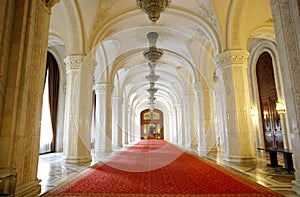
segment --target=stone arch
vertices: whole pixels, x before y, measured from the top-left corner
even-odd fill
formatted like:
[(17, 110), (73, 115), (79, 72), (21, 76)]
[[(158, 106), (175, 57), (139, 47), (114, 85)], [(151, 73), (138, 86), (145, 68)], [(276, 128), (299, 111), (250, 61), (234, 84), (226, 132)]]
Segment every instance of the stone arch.
[[(260, 112), (261, 108), (259, 98), (257, 79), (256, 72), (256, 67), (258, 59), (262, 53), (267, 52), (271, 57), (274, 71), (274, 75), (276, 87), (278, 98), (278, 100), (285, 101), (283, 91), (282, 81), (279, 60), (279, 56), (277, 48), (274, 42), (270, 40), (258, 39), (252, 43), (249, 50), (250, 51), (249, 62), (248, 75), (250, 86), (250, 102), (253, 112)], [(263, 140), (262, 117), (258, 115), (256, 120), (251, 120), (257, 122), (253, 122), (254, 129), (257, 134), (256, 139), (256, 145), (264, 148)], [(290, 144), (290, 142), (286, 141), (285, 144), (288, 149)], [(285, 119), (283, 119), (284, 123), (285, 126)], [(282, 128), (286, 131), (288, 129)]]
[(81, 16), (79, 9), (78, 4), (76, 4), (76, 1), (72, 1), (68, 0), (66, 1), (62, 1), (63, 6), (64, 4), (64, 9), (66, 10), (67, 16), (69, 23), (68, 25), (71, 30), (70, 31), (68, 35), (69, 39), (71, 39), (66, 42), (66, 46), (67, 54), (85, 54), (85, 38)]
[[(167, 13), (165, 13), (165, 17), (172, 16), (180, 17), (185, 20), (195, 23), (196, 25), (188, 29), (189, 31), (186, 32), (182, 31), (186, 28), (177, 28), (176, 30), (184, 34), (190, 35), (190, 37), (200, 37), (209, 40), (216, 54), (217, 53), (223, 50), (222, 44), (218, 34), (214, 27), (210, 25), (209, 21), (203, 17), (190, 13), (174, 8), (169, 8)], [(110, 21), (107, 22), (104, 26), (98, 27), (94, 24), (94, 27), (90, 37), (89, 45), (89, 49), (95, 48), (98, 44), (100, 42), (111, 37), (114, 34), (123, 30), (115, 26), (126, 21), (141, 14), (138, 10), (132, 10), (134, 11), (129, 11), (116, 17)], [(138, 23), (132, 23), (132, 27), (125, 27), (128, 29), (139, 27), (141, 25)], [(169, 25), (168, 28), (172, 28)]]

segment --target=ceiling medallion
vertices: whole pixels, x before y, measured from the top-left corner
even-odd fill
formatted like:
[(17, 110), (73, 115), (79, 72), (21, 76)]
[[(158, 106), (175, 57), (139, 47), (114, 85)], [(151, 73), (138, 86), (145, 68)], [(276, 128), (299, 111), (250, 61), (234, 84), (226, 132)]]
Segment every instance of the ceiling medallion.
[(141, 9), (147, 14), (148, 14), (148, 18), (153, 22), (155, 23), (159, 18), (160, 17), (160, 13), (164, 11), (170, 4), (171, 1), (169, 0), (137, 0), (137, 4), (140, 8)]

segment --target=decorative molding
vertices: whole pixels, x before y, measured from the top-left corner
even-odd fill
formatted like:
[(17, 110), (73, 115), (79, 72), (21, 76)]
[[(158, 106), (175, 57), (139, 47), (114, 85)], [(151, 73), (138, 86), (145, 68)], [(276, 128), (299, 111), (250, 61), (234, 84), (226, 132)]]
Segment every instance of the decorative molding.
[(67, 12), (69, 16), (69, 20), (71, 24), (72, 34), (71, 32), (72, 41), (69, 50), (71, 51), (68, 51), (70, 55), (71, 54), (81, 53), (84, 52), (80, 50), (84, 50), (82, 44), (82, 38), (79, 36), (82, 36), (81, 31), (79, 15), (74, 7), (74, 1), (72, 0), (65, 0), (63, 1), (64, 3), (66, 8), (66, 12)]
[(247, 66), (247, 61), (250, 54), (248, 51), (244, 50), (232, 50), (228, 51), (221, 53), (215, 58), (215, 63), (216, 61), (218, 68), (232, 65), (236, 65), (243, 66), (243, 65)]
[(107, 3), (109, 4), (102, 6), (100, 3), (99, 5), (96, 12), (96, 16), (94, 24), (92, 28), (92, 34), (96, 33), (98, 29), (98, 28), (102, 26), (100, 23), (104, 21), (105, 18), (109, 15), (111, 11), (113, 6), (115, 3), (114, 1), (110, 1), (110, 3)]
[(92, 58), (90, 57), (86, 57), (82, 55), (75, 55), (73, 56), (67, 56), (64, 60), (64, 61), (66, 65), (66, 72), (68, 72), (74, 70), (79, 70), (83, 69), (84, 70), (88, 70), (93, 71), (95, 68), (96, 61)]
[(94, 85), (94, 89), (96, 94), (106, 94), (110, 92), (112, 92), (112, 91), (114, 87), (112, 84), (104, 83), (99, 83), (101, 84), (96, 84)]
[(199, 9), (200, 7), (200, 13), (202, 17), (203, 15), (203, 18), (207, 19), (212, 26), (213, 26), (215, 30), (218, 30), (218, 26), (216, 20), (215, 15), (212, 10), (213, 9), (210, 9), (206, 7), (205, 6), (203, 2), (200, 1), (202, 0), (196, 0), (196, 4), (197, 2)]
[(240, 0), (238, 1), (234, 1), (238, 3), (236, 3), (233, 12), (232, 21), (233, 21), (230, 27), (232, 29), (231, 38), (231, 44), (236, 43), (239, 39), (239, 32), (240, 22), (242, 11), (243, 5), (245, 5), (245, 1), (244, 0)]
[(203, 39), (205, 39), (209, 41), (210, 41), (210, 39), (208, 35), (207, 35), (205, 31), (202, 30), (200, 26), (194, 25), (189, 28), (195, 32), (195, 36), (200, 37)]
[(111, 28), (113, 29), (110, 29), (106, 32), (105, 33), (103, 37), (104, 38), (108, 38), (117, 33), (122, 31), (122, 29), (120, 28), (115, 28), (117, 29)]
[(201, 81), (197, 81), (192, 84), (193, 86), (194, 91), (197, 92), (201, 92), (202, 90), (202, 82)]

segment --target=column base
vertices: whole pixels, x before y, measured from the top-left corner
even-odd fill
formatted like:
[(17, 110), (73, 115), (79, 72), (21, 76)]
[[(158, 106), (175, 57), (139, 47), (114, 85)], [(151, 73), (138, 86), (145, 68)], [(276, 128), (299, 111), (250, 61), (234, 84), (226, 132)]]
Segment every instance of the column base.
[(111, 154), (113, 152), (112, 149), (106, 150), (101, 149), (103, 150), (101, 150), (97, 149), (99, 150), (95, 150), (94, 155), (96, 157), (97, 157), (101, 158)]
[(198, 151), (198, 155), (201, 157), (203, 157), (207, 156), (207, 152), (205, 151)]
[(247, 162), (256, 161), (257, 158), (252, 156), (243, 156), (232, 155), (228, 156), (224, 156), (224, 160), (226, 161), (237, 162)]
[(39, 183), (42, 181), (37, 179), (36, 181), (33, 181), (29, 183), (22, 185), (18, 186), (16, 189), (15, 195), (14, 196), (31, 197), (35, 196), (39, 196), (39, 195), (41, 191), (41, 185)]
[(88, 163), (92, 161), (92, 160), (91, 156), (84, 156), (78, 157), (80, 156), (63, 156), (62, 160), (64, 161), (62, 162), (75, 164), (78, 163)]
[(300, 180), (295, 180), (291, 182), (293, 183), (293, 185), (292, 189), (295, 193), (296, 191), (296, 194), (300, 195)]

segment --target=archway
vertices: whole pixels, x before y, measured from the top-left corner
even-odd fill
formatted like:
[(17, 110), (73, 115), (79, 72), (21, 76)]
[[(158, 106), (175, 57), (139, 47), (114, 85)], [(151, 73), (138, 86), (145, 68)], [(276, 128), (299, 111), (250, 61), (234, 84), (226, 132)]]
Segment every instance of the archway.
[(257, 64), (257, 70), (256, 68), (259, 95), (261, 110), (261, 114), (263, 125), (263, 129), (265, 145), (266, 148), (284, 148), (283, 141), (282, 127), (281, 125), (279, 113), (276, 109), (276, 105), (278, 101), (278, 99), (273, 69), (272, 58), (269, 53), (265, 52), (260, 55)]
[(154, 139), (163, 140), (164, 138), (164, 132), (163, 119), (163, 115), (162, 111), (158, 110), (159, 109), (154, 109), (152, 113), (149, 109), (145, 109), (147, 110), (142, 111), (140, 121), (141, 119), (141, 139), (144, 140)]
[(46, 72), (44, 92), (43, 95), (43, 100), (42, 113), (41, 124), (40, 149), (39, 153), (55, 152), (56, 135), (57, 131), (56, 132), (57, 122), (58, 93), (59, 87), (59, 74), (58, 65), (54, 56), (49, 52), (47, 52)]

